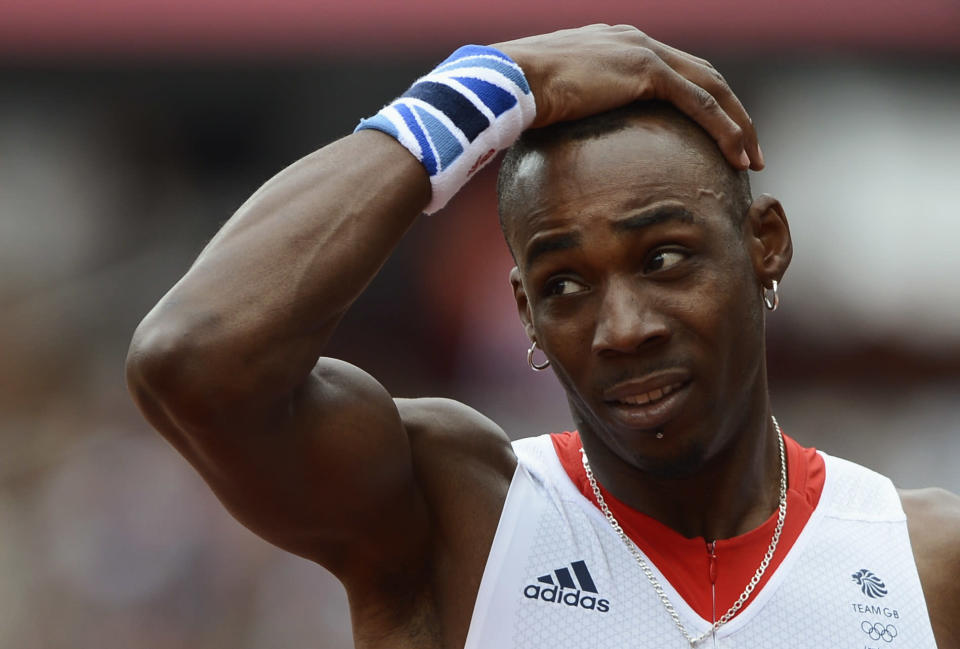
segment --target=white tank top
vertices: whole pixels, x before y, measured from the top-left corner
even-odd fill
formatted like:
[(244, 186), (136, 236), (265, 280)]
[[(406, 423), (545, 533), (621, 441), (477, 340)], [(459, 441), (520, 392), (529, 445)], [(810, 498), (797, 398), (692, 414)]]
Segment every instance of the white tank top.
[[(690, 649), (688, 645), (636, 562), (599, 510), (579, 492), (560, 464), (549, 435), (514, 442), (518, 462), (483, 575), (464, 649)], [(825, 461), (826, 477), (821, 497), (810, 519), (776, 571), (735, 618), (697, 646), (730, 649), (932, 649), (936, 647), (907, 532), (906, 521), (898, 495), (889, 479), (856, 464), (821, 453)], [(712, 628), (679, 595), (652, 562), (647, 561), (690, 635), (698, 636)]]

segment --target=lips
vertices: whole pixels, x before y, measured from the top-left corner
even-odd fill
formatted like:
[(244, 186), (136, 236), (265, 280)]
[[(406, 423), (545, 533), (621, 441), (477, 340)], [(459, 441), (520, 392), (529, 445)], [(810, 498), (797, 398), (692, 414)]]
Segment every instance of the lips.
[(660, 400), (665, 396), (676, 390), (682, 388), (684, 384), (680, 382), (675, 383), (658, 388), (642, 394), (628, 395), (618, 400), (619, 402), (634, 405), (641, 405)]
[(650, 429), (660, 427), (676, 417), (681, 413), (688, 396), (691, 377), (688, 371), (681, 369), (671, 369), (650, 374), (642, 377), (621, 382), (603, 392), (602, 398), (610, 407), (615, 418), (630, 428)]
[(602, 399), (607, 402), (622, 402), (640, 404), (646, 403), (663, 397), (680, 388), (691, 380), (690, 374), (687, 370), (680, 368), (672, 368), (651, 373), (643, 376), (622, 381), (605, 390), (602, 395)]

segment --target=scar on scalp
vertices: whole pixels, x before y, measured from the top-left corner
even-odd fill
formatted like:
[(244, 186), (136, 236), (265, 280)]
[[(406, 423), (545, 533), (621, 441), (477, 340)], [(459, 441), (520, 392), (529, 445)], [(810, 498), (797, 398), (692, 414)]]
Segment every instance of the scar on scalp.
[(697, 197), (700, 198), (705, 195), (710, 196), (719, 201), (724, 201), (726, 197), (724, 192), (717, 191), (709, 188), (704, 188), (702, 187), (697, 189)]

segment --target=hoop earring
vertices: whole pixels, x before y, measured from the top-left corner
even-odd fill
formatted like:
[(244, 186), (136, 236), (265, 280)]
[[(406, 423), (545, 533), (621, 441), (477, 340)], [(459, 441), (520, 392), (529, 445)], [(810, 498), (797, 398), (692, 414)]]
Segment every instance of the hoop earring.
[(537, 342), (534, 340), (527, 353), (527, 362), (531, 369), (538, 372), (546, 370), (550, 365), (549, 359), (539, 365), (534, 362), (533, 358), (535, 349), (537, 348)]
[[(777, 280), (772, 280), (772, 289), (768, 289), (761, 284), (761, 293), (764, 304), (767, 309), (771, 311), (776, 311), (779, 305), (779, 286)], [(772, 300), (768, 296), (771, 291), (772, 293)]]

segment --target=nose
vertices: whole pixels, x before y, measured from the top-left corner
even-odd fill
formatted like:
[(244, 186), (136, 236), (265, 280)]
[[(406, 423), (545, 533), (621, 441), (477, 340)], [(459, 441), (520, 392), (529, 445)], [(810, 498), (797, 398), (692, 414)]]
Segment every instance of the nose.
[(592, 347), (594, 353), (607, 354), (633, 354), (642, 349), (664, 343), (669, 340), (671, 333), (667, 318), (658, 307), (655, 299), (645, 293), (634, 278), (619, 278), (608, 283), (598, 311)]

